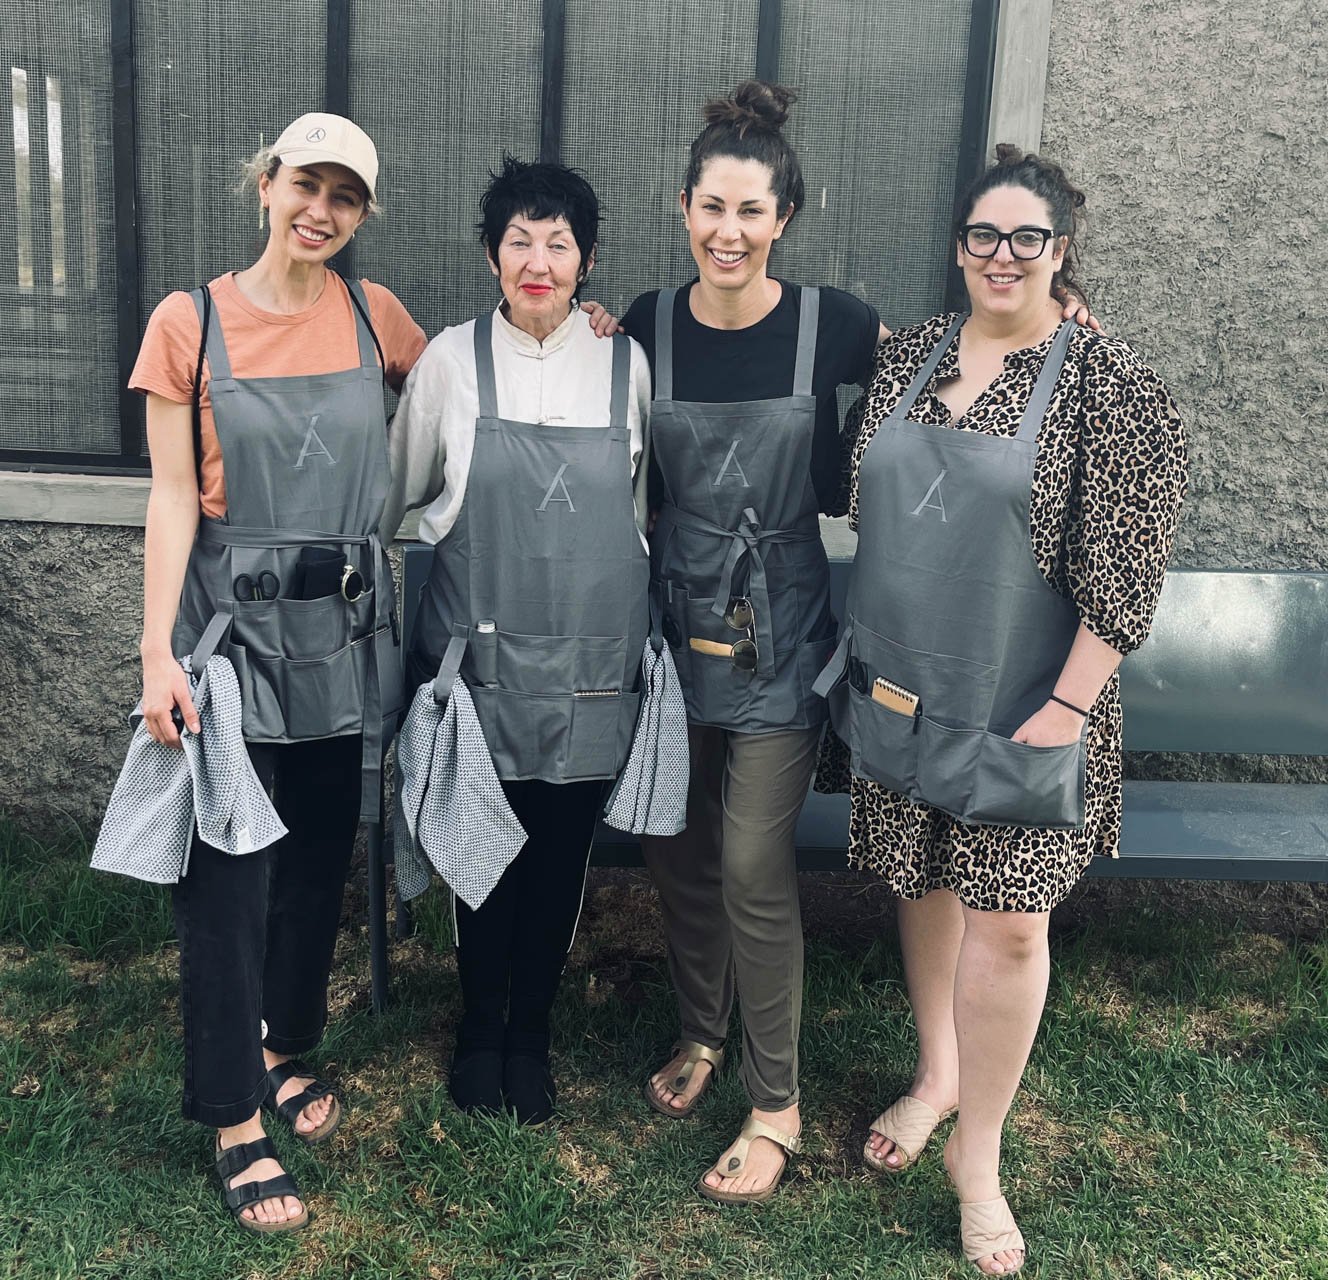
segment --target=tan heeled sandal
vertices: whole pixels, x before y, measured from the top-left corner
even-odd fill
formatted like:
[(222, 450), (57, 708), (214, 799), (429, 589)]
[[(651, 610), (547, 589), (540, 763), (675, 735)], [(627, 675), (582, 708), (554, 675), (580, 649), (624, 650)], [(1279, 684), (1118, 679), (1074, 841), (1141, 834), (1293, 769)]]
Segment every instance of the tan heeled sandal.
[(725, 1057), (724, 1048), (714, 1049), (694, 1041), (680, 1040), (673, 1047), (671, 1055), (686, 1049), (686, 1059), (666, 1086), (677, 1095), (685, 1091), (698, 1064), (707, 1063), (711, 1068), (709, 1075), (693, 1098), (685, 1107), (675, 1107), (659, 1098), (652, 1077), (648, 1077), (644, 1086), (644, 1096), (651, 1108), (661, 1115), (678, 1119), (686, 1118), (692, 1114), (712, 1085)]
[(939, 1113), (923, 1101), (910, 1095), (903, 1095), (873, 1121), (870, 1130), (892, 1141), (901, 1158), (900, 1163), (893, 1165), (886, 1163), (886, 1157), (873, 1150), (870, 1142), (864, 1144), (863, 1157), (865, 1164), (874, 1171), (890, 1174), (900, 1173), (916, 1162), (936, 1128), (945, 1120), (956, 1113), (955, 1107)]
[(1023, 1256), (1016, 1267), (1000, 1274), (1011, 1275), (1022, 1269), (1027, 1259), (1027, 1247), (1005, 1198), (1001, 1196), (989, 1201), (960, 1203), (960, 1228), (961, 1246), (966, 1258), (976, 1265), (979, 1260), (1003, 1251), (1020, 1251)]
[(721, 1168), (718, 1162), (709, 1172), (717, 1173), (724, 1178), (736, 1178), (744, 1172), (752, 1140), (763, 1137), (773, 1142), (784, 1151), (784, 1161), (771, 1184), (757, 1191), (747, 1192), (729, 1192), (709, 1186), (705, 1181), (705, 1174), (696, 1185), (701, 1194), (716, 1202), (730, 1204), (747, 1204), (767, 1201), (775, 1195), (788, 1165), (788, 1158), (801, 1150), (800, 1135), (790, 1135), (754, 1117), (749, 1117), (744, 1123), (732, 1153)]

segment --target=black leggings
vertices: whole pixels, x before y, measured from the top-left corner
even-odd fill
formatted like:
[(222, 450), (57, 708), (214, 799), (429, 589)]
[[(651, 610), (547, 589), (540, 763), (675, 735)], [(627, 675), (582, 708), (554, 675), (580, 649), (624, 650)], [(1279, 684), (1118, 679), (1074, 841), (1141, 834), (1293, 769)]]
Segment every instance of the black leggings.
[(457, 1043), (460, 1051), (504, 1048), (539, 1054), (548, 1052), (549, 1017), (581, 909), (588, 856), (606, 784), (598, 781), (555, 784), (533, 780), (501, 784), (513, 811), (529, 835), (527, 841), (478, 911), (454, 898), (458, 970), (464, 1007)]
[(250, 759), (290, 834), (264, 850), (237, 856), (220, 852), (194, 836), (187, 874), (172, 891), (181, 960), (181, 1005), (185, 1047), (184, 1116), (215, 1127), (234, 1126), (252, 1117), (267, 1093), (262, 1047), (287, 1056), (304, 1052), (318, 1044), (326, 1019), (326, 992), (347, 873), (357, 828), (360, 793), (361, 738), (357, 735), (293, 744), (249, 744)]

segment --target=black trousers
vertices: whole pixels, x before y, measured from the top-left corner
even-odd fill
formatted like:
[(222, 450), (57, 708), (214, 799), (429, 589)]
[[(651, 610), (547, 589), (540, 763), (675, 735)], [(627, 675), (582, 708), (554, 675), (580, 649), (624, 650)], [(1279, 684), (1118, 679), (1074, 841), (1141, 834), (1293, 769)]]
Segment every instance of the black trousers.
[(502, 1048), (542, 1055), (548, 1052), (549, 1017), (581, 910), (589, 852), (606, 784), (598, 781), (557, 784), (534, 780), (501, 783), (510, 805), (529, 838), (478, 911), (454, 898), (458, 971), (464, 1007), (457, 1043), (459, 1051)]
[(187, 874), (174, 889), (173, 900), (181, 959), (181, 1006), (185, 1046), (184, 1116), (215, 1127), (236, 1125), (252, 1117), (267, 1093), (262, 1047), (287, 1056), (310, 1050), (319, 1042), (327, 1018), (326, 993), (346, 877), (359, 818), (361, 738), (356, 735), (294, 744), (249, 744), (250, 759), (290, 834), (264, 850), (238, 856), (226, 854), (193, 837)]

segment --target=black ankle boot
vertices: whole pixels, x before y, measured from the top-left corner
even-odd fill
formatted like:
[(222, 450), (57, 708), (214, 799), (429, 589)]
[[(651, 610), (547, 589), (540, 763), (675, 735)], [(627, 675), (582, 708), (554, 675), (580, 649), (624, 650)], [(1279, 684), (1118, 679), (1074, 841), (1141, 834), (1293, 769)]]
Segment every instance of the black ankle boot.
[(449, 1072), (449, 1094), (458, 1108), (467, 1113), (499, 1114), (504, 1108), (504, 1053), (499, 1049), (490, 1047), (468, 1048), (459, 1042)]
[(550, 1069), (547, 1037), (522, 1036), (509, 1031), (505, 1045), (502, 1081), (505, 1104), (520, 1124), (530, 1126), (543, 1124), (552, 1117), (556, 1106), (556, 1089)]

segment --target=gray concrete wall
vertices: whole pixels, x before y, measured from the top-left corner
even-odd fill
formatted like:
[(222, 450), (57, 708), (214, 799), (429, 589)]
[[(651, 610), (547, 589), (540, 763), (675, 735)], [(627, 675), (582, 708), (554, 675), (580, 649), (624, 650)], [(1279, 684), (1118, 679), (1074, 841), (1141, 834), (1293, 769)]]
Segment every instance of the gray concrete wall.
[(1225, 0), (1057, 0), (1053, 7), (1042, 150), (1063, 163), (1089, 196), (1085, 267), (1091, 300), (1108, 329), (1129, 339), (1165, 378), (1179, 402), (1189, 431), (1192, 465), (1190, 493), (1176, 559), (1193, 567), (1328, 568), (1328, 378), (1325, 373), (1328, 297), (1320, 276), (1328, 224), (1328, 135), (1322, 114), (1328, 87), (1328, 16), (1320, 0), (1273, 0), (1267, 5), (1237, 5)]

